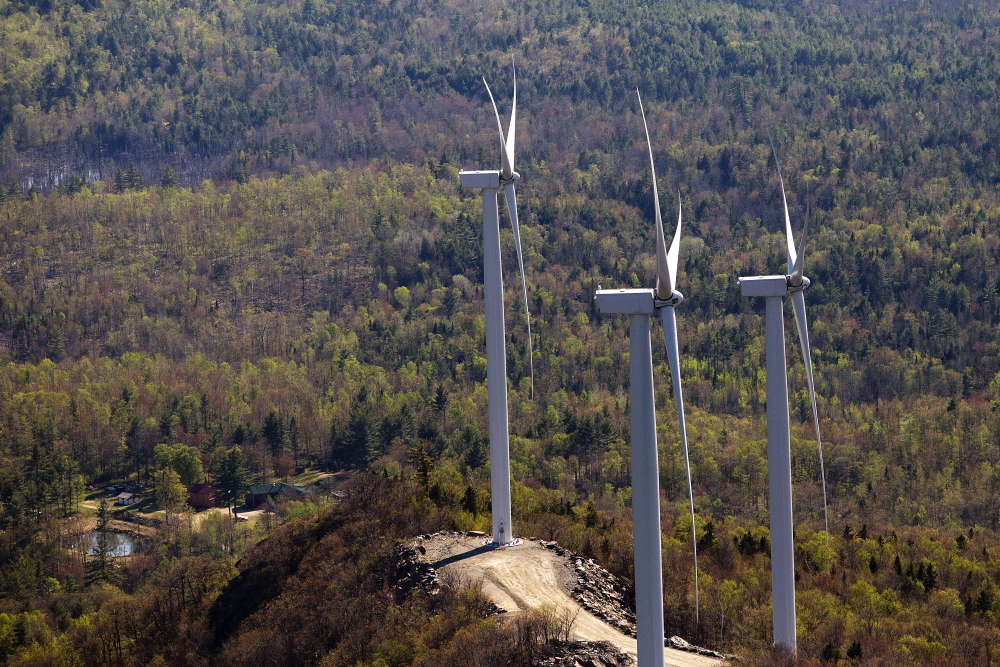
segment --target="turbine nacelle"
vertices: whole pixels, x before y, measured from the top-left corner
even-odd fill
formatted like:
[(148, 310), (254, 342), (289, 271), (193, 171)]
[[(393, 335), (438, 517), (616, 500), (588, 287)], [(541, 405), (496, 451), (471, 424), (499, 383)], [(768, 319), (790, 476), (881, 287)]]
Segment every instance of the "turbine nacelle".
[(679, 291), (674, 291), (670, 299), (664, 300), (658, 298), (655, 289), (643, 288), (637, 289), (598, 289), (595, 296), (599, 311), (603, 314), (643, 315), (652, 316), (662, 307), (675, 307), (685, 299)]
[(788, 287), (788, 292), (790, 293), (802, 291), (810, 286), (811, 282), (806, 276), (799, 276), (799, 284), (795, 285), (795, 277), (791, 275), (786, 276)]
[(601, 289), (596, 292), (595, 299), (602, 314), (644, 315), (649, 316), (654, 315), (657, 309), (655, 290), (647, 288), (639, 288), (637, 289)]
[(739, 277), (738, 283), (744, 296), (761, 297), (782, 297), (796, 292), (800, 292), (810, 286), (811, 282), (807, 277), (801, 275), (799, 284), (794, 286), (791, 275), (775, 275), (773, 276)]
[(484, 170), (480, 171), (461, 171), (459, 174), (461, 187), (477, 189), (499, 189), (502, 185), (500, 177), (500, 172), (495, 170)]
[(516, 171), (512, 173), (510, 178), (504, 179), (502, 172), (495, 170), (483, 170), (481, 171), (460, 171), (459, 176), (462, 187), (478, 189), (493, 189), (498, 190), (509, 184), (518, 182), (521, 178), (520, 174)]
[(675, 307), (681, 303), (684, 299), (683, 294), (676, 290), (674, 290), (671, 296), (667, 299), (655, 298), (655, 308), (666, 307)]

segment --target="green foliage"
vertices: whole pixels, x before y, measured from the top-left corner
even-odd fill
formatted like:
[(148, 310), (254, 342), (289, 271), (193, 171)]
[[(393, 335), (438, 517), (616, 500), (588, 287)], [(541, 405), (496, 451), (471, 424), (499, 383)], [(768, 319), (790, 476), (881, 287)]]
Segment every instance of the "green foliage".
[(332, 451), (332, 463), (337, 467), (365, 469), (379, 454), (381, 445), (378, 439), (378, 425), (374, 405), (366, 387), (362, 385), (357, 396), (353, 399), (345, 428), (342, 435), (333, 434), (336, 439)]
[(199, 449), (195, 447), (190, 447), (181, 443), (169, 444), (163, 443), (155, 446), (153, 454), (153, 465), (157, 470), (168, 468), (175, 472), (178, 476), (179, 481), (186, 485), (200, 481), (204, 478), (204, 473)]
[(97, 573), (99, 578), (104, 579), (108, 576), (109, 559), (110, 553), (113, 549), (110, 542), (109, 522), (111, 517), (110, 510), (106, 498), (101, 498), (98, 508), (96, 530), (97, 535), (94, 553), (97, 565)]
[(798, 548), (800, 552), (803, 566), (810, 568), (816, 571), (828, 571), (830, 567), (836, 560), (836, 552), (830, 543), (830, 539), (824, 531), (819, 533), (802, 535)]
[(217, 490), (217, 498), (226, 506), (230, 507), (242, 499), (249, 481), (246, 466), (246, 462), (242, 450), (239, 446), (235, 446), (225, 451), (220, 460), (216, 474), (215, 483)]
[[(217, 657), (219, 664), (256, 664), (265, 659), (280, 665), (299, 665), (315, 659), (318, 649), (328, 664), (407, 664), (416, 657), (416, 664), (458, 665), (475, 645), (500, 646), (512, 661), (506, 664), (528, 664), (542, 639), (524, 641), (524, 637), (556, 635), (556, 620), (541, 613), (532, 616), (534, 625), (509, 627), (502, 621), (486, 620), (488, 601), (478, 590), (444, 590), (441, 596), (428, 596), (417, 589), (402, 597), (389, 574), (397, 539), (443, 528), (449, 510), (441, 511), (432, 504), (413, 501), (423, 493), (412, 481), (391, 481), (371, 473), (356, 476), (348, 486), (345, 498), (316, 520), (300, 521), (280, 529), (243, 559), (239, 576), (233, 579), (216, 601), (212, 614), (225, 645)], [(288, 639), (288, 650), (276, 657), (272, 640), (276, 632)], [(318, 605), (327, 610), (322, 616), (314, 613)]]
[[(996, 98), (995, 9), (991, 3), (724, 3), (548, 2), (469, 14), (448, 3), (243, 2), (213, 3), (52, 2), (8, 4), (0, 13), (5, 73), (0, 88), (0, 201), (0, 425), (0, 591), (5, 609), (82, 605), (80, 615), (43, 612), (54, 633), (86, 617), (100, 630), (74, 646), (91, 662), (125, 662), (117, 646), (135, 647), (134, 665), (180, 659), (150, 628), (192, 628), (249, 540), (237, 523), (207, 517), (202, 532), (181, 527), (161, 551), (177, 561), (136, 564), (120, 583), (147, 591), (121, 604), (98, 598), (60, 544), (54, 523), (77, 509), (84, 483), (141, 482), (167, 466), (185, 482), (202, 480), (207, 459), (224, 503), (238, 502), (247, 483), (288, 476), (301, 464), (337, 472), (372, 469), (423, 483), (397, 502), (442, 511), (435, 525), (473, 529), (489, 523), (488, 454), (478, 195), (458, 188), (457, 168), (496, 168), (496, 134), (480, 116), (491, 113), (480, 79), (517, 55), (520, 100), (519, 203), (535, 349), (535, 398), (529, 398), (520, 286), (507, 274), (508, 358), (516, 530), (559, 541), (630, 577), (627, 321), (596, 312), (595, 287), (652, 285), (650, 180), (632, 90), (646, 96), (664, 209), (683, 203), (679, 325), (705, 589), (703, 628), (693, 627), (691, 607), (685, 474), (674, 419), (660, 419), (667, 622), (680, 633), (750, 656), (767, 645), (769, 552), (761, 311), (738, 295), (738, 276), (783, 267), (780, 195), (765, 130), (775, 134), (795, 228), (810, 214), (809, 305), (832, 516), (843, 517), (826, 540), (819, 508), (819, 469), (801, 361), (791, 361), (792, 451), (803, 658), (985, 664), (997, 642), (1000, 401), (1000, 207), (996, 194), (996, 117), (982, 101)], [(405, 661), (433, 643), (418, 631), (404, 637), (384, 631), (348, 657), (358, 663)], [(479, 618), (454, 645), (427, 649), (445, 662), (503, 633)], [(658, 414), (671, 414), (670, 372), (654, 348)], [(188, 611), (170, 607), (198, 572), (207, 573), (204, 597)], [(67, 644), (38, 642), (24, 661), (56, 656)], [(512, 271), (513, 238), (502, 230), (505, 271)], [(48, 591), (71, 575), (84, 592)], [(114, 637), (115, 618), (140, 619)], [(406, 628), (428, 609), (399, 615)], [(193, 549), (213, 563), (185, 560)]]
[(180, 183), (178, 175), (171, 165), (167, 164), (164, 168), (159, 181), (160, 187), (165, 189), (172, 188), (176, 188)]
[(170, 468), (161, 468), (154, 475), (154, 486), (157, 504), (168, 512), (176, 512), (187, 499), (187, 486), (181, 482), (181, 478), (177, 472)]
[(863, 650), (859, 641), (853, 641), (846, 654), (847, 658), (851, 660), (860, 660), (863, 655)]

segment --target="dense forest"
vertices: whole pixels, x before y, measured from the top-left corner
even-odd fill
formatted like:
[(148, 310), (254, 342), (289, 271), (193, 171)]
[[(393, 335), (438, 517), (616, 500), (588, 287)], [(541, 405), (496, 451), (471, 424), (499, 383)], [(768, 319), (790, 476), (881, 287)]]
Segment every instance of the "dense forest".
[[(992, 665), (1000, 630), (1000, 185), (1000, 5), (994, 2), (848, 0), (844, 2), (564, 0), (510, 3), (430, 1), (0, 0), (0, 397), (0, 659), (11, 665), (247, 664), (269, 630), (267, 614), (221, 621), (227, 602), (261, 562), (305, 559), (312, 568), (272, 591), (271, 614), (303, 615), (294, 591), (315, 593), (310, 577), (339, 578), (360, 592), (354, 614), (398, 614), (400, 634), (358, 637), (334, 625), (308, 626), (313, 652), (268, 656), (282, 665), (469, 664), (478, 633), (517, 633), (487, 619), (476, 592), (458, 591), (446, 601), (387, 599), (381, 567), (393, 541), (438, 528), (475, 529), (488, 523), (489, 491), (479, 197), (459, 187), (457, 170), (499, 167), (499, 146), (484, 76), (508, 115), (512, 57), (517, 68), (519, 207), (534, 344), (535, 392), (530, 392), (525, 324), (511, 232), (504, 228), (515, 531), (558, 541), (631, 578), (627, 320), (596, 311), (596, 287), (654, 285), (652, 187), (635, 88), (645, 96), (663, 208), (684, 207), (678, 318), (703, 571), (701, 626), (695, 625), (684, 468), (663, 351), (655, 348), (668, 631), (764, 665), (771, 640), (762, 304), (740, 297), (737, 277), (782, 271), (784, 246), (780, 187), (767, 136), (774, 135), (795, 228), (811, 221), (805, 268), (833, 535), (824, 536), (818, 459), (801, 356), (789, 335), (801, 662), (806, 663)], [(299, 467), (358, 473), (350, 506), (282, 509), (288, 526), (235, 543), (229, 523), (170, 523), (152, 551), (98, 577), (64, 548), (84, 487), (124, 481), (154, 485), (163, 444), (196, 448), (205, 476), (220, 476), (236, 451), (254, 483), (283, 478)], [(369, 553), (358, 549), (358, 521), (386, 515)], [(370, 499), (372, 485), (398, 501), (389, 510)], [(343, 558), (318, 563), (317, 542)]]

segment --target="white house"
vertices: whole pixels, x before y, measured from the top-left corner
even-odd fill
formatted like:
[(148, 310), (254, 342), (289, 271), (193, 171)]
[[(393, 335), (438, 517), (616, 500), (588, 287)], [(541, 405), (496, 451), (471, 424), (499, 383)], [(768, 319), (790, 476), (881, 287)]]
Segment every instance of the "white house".
[(116, 504), (121, 505), (130, 505), (139, 502), (142, 498), (137, 494), (129, 492), (121, 492), (116, 498)]

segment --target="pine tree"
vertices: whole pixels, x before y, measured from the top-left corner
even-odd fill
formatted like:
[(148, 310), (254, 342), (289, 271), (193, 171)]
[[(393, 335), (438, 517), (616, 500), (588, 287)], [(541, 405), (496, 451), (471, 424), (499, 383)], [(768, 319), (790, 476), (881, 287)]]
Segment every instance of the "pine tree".
[(288, 447), (288, 432), (283, 418), (276, 411), (272, 410), (265, 417), (262, 429), (262, 435), (269, 445), (272, 456), (280, 456)]
[(97, 576), (102, 580), (106, 580), (110, 554), (113, 550), (109, 530), (109, 526), (111, 515), (106, 498), (102, 498), (99, 505), (98, 512), (98, 520), (96, 530), (96, 542), (94, 554), (97, 560)]
[(125, 191), (128, 187), (125, 172), (120, 166), (115, 168), (113, 180), (114, 180), (114, 187), (116, 191), (120, 193)]
[(824, 648), (820, 657), (825, 661), (835, 663), (840, 660), (841, 656), (840, 651), (829, 642)]
[(407, 455), (407, 461), (415, 464), (416, 468), (416, 478), (426, 492), (429, 488), (429, 478), (437, 459), (428, 453), (425, 440), (419, 439), (416, 445), (410, 448)]
[(243, 495), (248, 483), (248, 476), (245, 459), (242, 450), (239, 446), (235, 446), (225, 452), (221, 460), (215, 481), (217, 489), (217, 498), (223, 502), (232, 511), (232, 507)]
[(476, 517), (478, 516), (478, 503), (475, 489), (470, 485), (468, 485), (464, 494), (462, 504), (462, 509)]
[(851, 645), (847, 651), (846, 655), (848, 659), (856, 660), (860, 660), (862, 658), (863, 652), (861, 645), (858, 641), (854, 641)]
[(708, 521), (706, 524), (704, 534), (698, 541), (699, 547), (707, 549), (715, 545), (717, 539), (714, 530), (714, 522)]
[(137, 190), (142, 188), (143, 184), (143, 180), (134, 163), (130, 163), (125, 175), (125, 182), (127, 189)]
[(928, 594), (937, 584), (937, 571), (934, 563), (929, 563), (924, 570), (923, 581), (925, 590)]
[(372, 402), (366, 388), (362, 387), (352, 404), (345, 430), (339, 438), (334, 432), (334, 446), (332, 450), (333, 465), (340, 468), (355, 469), (365, 469), (378, 453), (378, 426)]
[(160, 180), (160, 186), (165, 189), (176, 188), (179, 184), (179, 179), (175, 170), (168, 164), (164, 168)]

